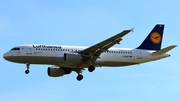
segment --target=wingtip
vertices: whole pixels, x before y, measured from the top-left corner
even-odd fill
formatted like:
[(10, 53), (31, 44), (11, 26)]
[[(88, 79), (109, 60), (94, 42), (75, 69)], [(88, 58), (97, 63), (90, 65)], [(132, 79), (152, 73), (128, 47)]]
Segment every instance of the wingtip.
[(134, 28), (133, 28), (129, 30), (132, 32), (134, 32)]
[(173, 47), (177, 47), (179, 45), (172, 45)]

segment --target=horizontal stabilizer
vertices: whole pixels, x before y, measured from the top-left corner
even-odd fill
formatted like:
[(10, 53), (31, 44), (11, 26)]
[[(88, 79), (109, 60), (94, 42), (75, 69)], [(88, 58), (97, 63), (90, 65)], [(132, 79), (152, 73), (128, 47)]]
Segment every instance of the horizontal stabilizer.
[(167, 47), (155, 52), (151, 53), (153, 55), (161, 55), (169, 51), (177, 46), (178, 45), (172, 45), (168, 47)]

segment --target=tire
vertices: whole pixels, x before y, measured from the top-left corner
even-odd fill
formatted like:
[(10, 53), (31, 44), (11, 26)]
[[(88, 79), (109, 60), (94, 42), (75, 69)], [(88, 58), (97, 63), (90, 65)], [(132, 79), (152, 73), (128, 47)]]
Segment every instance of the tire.
[(77, 77), (77, 80), (80, 81), (83, 79), (83, 75), (79, 74)]
[(89, 72), (93, 72), (95, 69), (95, 67), (94, 66), (90, 66), (88, 69)]
[(26, 69), (25, 74), (29, 74), (29, 72), (31, 71), (27, 70)]

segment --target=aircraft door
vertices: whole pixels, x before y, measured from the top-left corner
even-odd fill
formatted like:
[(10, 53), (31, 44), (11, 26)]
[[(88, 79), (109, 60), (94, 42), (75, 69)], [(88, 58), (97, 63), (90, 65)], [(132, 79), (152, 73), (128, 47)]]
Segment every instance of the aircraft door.
[(31, 47), (27, 47), (26, 50), (26, 54), (32, 54), (32, 48)]
[(142, 53), (139, 49), (137, 52), (137, 59), (142, 59)]

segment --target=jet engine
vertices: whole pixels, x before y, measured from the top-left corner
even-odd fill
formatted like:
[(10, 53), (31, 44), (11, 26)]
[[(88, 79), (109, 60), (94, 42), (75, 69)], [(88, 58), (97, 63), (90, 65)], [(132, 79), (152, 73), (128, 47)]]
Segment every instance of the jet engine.
[(65, 53), (64, 56), (64, 61), (72, 63), (77, 63), (81, 61), (82, 57), (79, 53)]
[(68, 69), (67, 70), (60, 67), (54, 66), (52, 67), (48, 67), (47, 71), (48, 75), (48, 76), (52, 77), (56, 77), (66, 75), (64, 74), (69, 74), (73, 71)]

